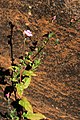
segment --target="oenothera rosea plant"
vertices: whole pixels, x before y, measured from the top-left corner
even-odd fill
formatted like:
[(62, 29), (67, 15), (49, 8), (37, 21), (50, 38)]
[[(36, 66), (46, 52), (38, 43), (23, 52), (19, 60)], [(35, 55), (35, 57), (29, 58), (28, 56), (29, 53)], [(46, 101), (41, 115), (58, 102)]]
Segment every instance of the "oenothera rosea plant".
[[(31, 51), (26, 54), (28, 55), (24, 54), (24, 55), (20, 60), (20, 62), (19, 63), (15, 65), (10, 67), (11, 71), (12, 69), (12, 74), (13, 74), (11, 78), (12, 84), (13, 88), (14, 86), (15, 93), (14, 91), (15, 95), (15, 100), (19, 99), (19, 100), (18, 104), (22, 106), (23, 109), (24, 107), (25, 111), (24, 113), (24, 110), (21, 114), (21, 116), (23, 119), (26, 118), (30, 120), (37, 120), (46, 119), (46, 118), (43, 114), (39, 113), (34, 113), (33, 110), (32, 106), (29, 101), (28, 101), (26, 97), (23, 96), (23, 93), (26, 88), (28, 88), (28, 87), (30, 84), (32, 76), (36, 76), (36, 74), (34, 73), (36, 69), (40, 64), (40, 59), (38, 58), (37, 60), (36, 57), (46, 45), (50, 38), (54, 35), (53, 33), (49, 33), (48, 36), (48, 38), (44, 40), (44, 42), (43, 46), (39, 47), (38, 46), (37, 53), (34, 55), (33, 56), (33, 51), (36, 49), (31, 49)], [(26, 37), (31, 37), (33, 36), (31, 31), (30, 30), (26, 30), (23, 32), (24, 40), (24, 47), (25, 45), (25, 41), (27, 40)], [(37, 43), (36, 41), (33, 45), (33, 48), (36, 48)], [(24, 48), (24, 53), (25, 51), (25, 46)]]

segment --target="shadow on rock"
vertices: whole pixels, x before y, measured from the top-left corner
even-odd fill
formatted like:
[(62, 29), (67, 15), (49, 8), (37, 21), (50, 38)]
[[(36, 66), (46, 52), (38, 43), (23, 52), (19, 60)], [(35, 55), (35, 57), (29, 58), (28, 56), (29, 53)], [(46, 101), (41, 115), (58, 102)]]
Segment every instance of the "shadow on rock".
[(19, 104), (20, 99), (16, 99), (16, 101), (14, 101), (10, 104), (16, 109), (18, 117), (21, 118), (21, 116), (23, 113), (23, 107), (20, 105)]
[(0, 84), (4, 84), (3, 85), (7, 84), (6, 77), (6, 76), (10, 76), (10, 72), (7, 68), (7, 70), (3, 68), (0, 68)]

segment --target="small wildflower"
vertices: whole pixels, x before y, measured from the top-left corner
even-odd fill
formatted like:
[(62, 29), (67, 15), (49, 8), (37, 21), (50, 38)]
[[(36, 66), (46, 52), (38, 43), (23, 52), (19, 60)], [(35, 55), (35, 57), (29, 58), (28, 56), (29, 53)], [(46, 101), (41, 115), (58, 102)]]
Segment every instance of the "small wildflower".
[(5, 96), (8, 98), (9, 98), (9, 94), (8, 92)]
[(56, 20), (56, 16), (57, 15), (53, 16), (52, 20), (54, 20), (52, 21)]
[(29, 37), (33, 36), (31, 31), (29, 30), (24, 30), (23, 35), (25, 35)]
[(74, 18), (73, 20), (72, 18), (70, 22), (72, 23), (75, 22)]
[(52, 22), (56, 20), (56, 15), (52, 17)]

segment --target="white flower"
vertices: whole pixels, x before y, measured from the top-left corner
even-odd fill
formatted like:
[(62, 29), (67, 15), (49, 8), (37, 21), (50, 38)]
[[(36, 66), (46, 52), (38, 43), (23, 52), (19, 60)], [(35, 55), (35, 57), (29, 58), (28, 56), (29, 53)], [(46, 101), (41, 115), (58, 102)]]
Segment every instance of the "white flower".
[(71, 23), (75, 22), (75, 19), (71, 19), (70, 23), (71, 21)]
[(23, 35), (29, 36), (27, 37), (33, 36), (31, 31), (29, 30), (24, 30)]
[(56, 20), (56, 16), (57, 15), (53, 16), (52, 20)]

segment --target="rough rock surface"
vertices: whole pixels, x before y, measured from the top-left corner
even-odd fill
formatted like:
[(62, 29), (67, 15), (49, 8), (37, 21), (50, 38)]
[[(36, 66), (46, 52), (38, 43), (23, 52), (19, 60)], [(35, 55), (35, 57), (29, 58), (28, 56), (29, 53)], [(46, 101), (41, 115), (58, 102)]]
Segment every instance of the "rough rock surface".
[[(7, 72), (5, 72), (11, 64), (10, 55), (10, 47), (8, 43), (8, 39), (7, 37), (10, 33), (10, 28), (9, 23), (10, 21), (15, 25), (13, 33), (13, 50), (15, 62), (16, 62), (19, 57), (23, 54), (23, 30), (24, 30), (29, 26), (33, 34), (32, 41), (37, 40), (40, 46), (43, 42), (44, 38), (43, 36), (49, 32), (51, 31), (55, 33), (55, 38), (51, 38), (47, 45), (46, 46), (43, 51), (43, 57), (41, 65), (39, 67), (36, 72), (37, 76), (38, 77), (34, 77), (29, 88), (25, 91), (25, 95), (32, 104), (35, 112), (40, 112), (44, 114), (49, 120), (79, 120), (80, 118), (80, 86), (79, 87), (80, 81), (80, 28), (80, 23), (79, 19), (80, 15), (80, 1), (78, 0), (51, 0), (50, 2), (46, 0), (26, 0), (5, 0), (0, 0), (0, 115), (4, 114), (7, 110), (8, 109), (7, 105), (7, 101), (5, 100), (4, 95), (3, 93), (5, 88), (8, 84), (3, 84), (2, 80), (5, 78), (4, 82), (5, 81), (9, 80), (7, 75), (7, 77), (5, 76)], [(75, 19), (75, 20), (70, 26), (70, 23), (71, 19)], [(56, 43), (56, 39), (58, 39), (60, 43), (58, 44), (54, 44)], [(56, 20), (52, 20), (54, 15), (56, 15)], [(3, 115), (0, 119), (5, 120), (4, 116)]]

